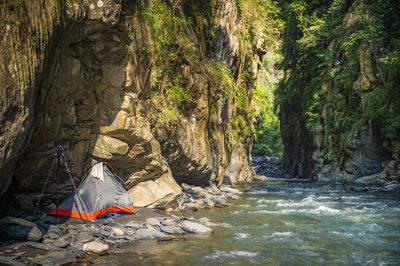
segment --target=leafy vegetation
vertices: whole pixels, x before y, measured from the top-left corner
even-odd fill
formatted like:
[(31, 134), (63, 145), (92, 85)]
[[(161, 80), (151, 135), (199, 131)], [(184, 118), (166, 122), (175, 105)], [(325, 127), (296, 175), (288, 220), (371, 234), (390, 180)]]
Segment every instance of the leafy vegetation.
[[(323, 119), (324, 114), (329, 124), (328, 128), (334, 137), (337, 136), (338, 147), (344, 145), (350, 135), (363, 125), (368, 124), (381, 130), (381, 138), (392, 138), (400, 133), (400, 112), (398, 83), (400, 79), (399, 40), (400, 33), (399, 6), (388, 0), (368, 1), (355, 1), (341, 0), (326, 1), (296, 0), (294, 1), (282, 1), (282, 16), (287, 21), (285, 30), (282, 35), (283, 41), (282, 51), (284, 58), (281, 65), (285, 72), (285, 76), (278, 89), (276, 103), (280, 107), (283, 126), (295, 129), (304, 125), (311, 133)], [(281, 111), (290, 113), (297, 119), (288, 119)]]

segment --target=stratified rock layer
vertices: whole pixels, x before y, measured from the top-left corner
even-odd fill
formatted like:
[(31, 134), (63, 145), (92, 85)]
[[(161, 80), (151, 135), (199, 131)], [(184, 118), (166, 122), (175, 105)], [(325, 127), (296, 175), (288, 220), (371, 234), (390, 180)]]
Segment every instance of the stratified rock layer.
[[(39, 191), (51, 165), (57, 144), (62, 144), (69, 167), (76, 183), (90, 166), (100, 161), (108, 161), (130, 189), (131, 197), (135, 205), (165, 208), (172, 206), (181, 190), (176, 181), (197, 184), (221, 183), (225, 174), (235, 183), (253, 179), (250, 154), (253, 136), (246, 137), (227, 148), (231, 128), (229, 124), (235, 115), (235, 102), (231, 98), (219, 103), (217, 112), (211, 113), (211, 94), (224, 87), (213, 88), (205, 77), (207, 73), (192, 62), (182, 66), (182, 74), (189, 82), (187, 88), (196, 92), (197, 98), (194, 107), (179, 113), (179, 119), (165, 122), (162, 118), (167, 110), (153, 98), (151, 90), (157, 70), (152, 53), (144, 59), (139, 51), (131, 51), (128, 45), (151, 51), (151, 32), (142, 16), (129, 14), (131, 6), (118, 0), (96, 1), (92, 0), (68, 1), (63, 6), (57, 1), (28, 1), (18, 0), (1, 2), (1, 35), (5, 39), (1, 43), (0, 68), (0, 194), (4, 193), (13, 182), (13, 190), (28, 192)], [(256, 77), (261, 47), (252, 46), (245, 50), (239, 39), (240, 19), (235, 1), (213, 1), (209, 3), (216, 17), (212, 28), (221, 33), (212, 38), (211, 32), (199, 32), (187, 26), (196, 40), (207, 40), (207, 45), (193, 41), (195, 45), (201, 46), (209, 59), (221, 63), (239, 77), (243, 69), (250, 65)], [(190, 5), (177, 5), (177, 9), (184, 18), (186, 12), (191, 12)], [(49, 191), (54, 191), (55, 177), (54, 173), (48, 185)], [(70, 188), (68, 179), (60, 178), (64, 188)], [(66, 170), (62, 167), (60, 176), (66, 176)], [(251, 102), (251, 90), (247, 96)]]

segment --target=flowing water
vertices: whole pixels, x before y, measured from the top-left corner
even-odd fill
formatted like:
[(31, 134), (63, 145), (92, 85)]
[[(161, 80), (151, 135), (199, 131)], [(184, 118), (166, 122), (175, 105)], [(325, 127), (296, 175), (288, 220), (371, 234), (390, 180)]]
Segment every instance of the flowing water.
[(214, 228), (214, 233), (208, 237), (185, 240), (164, 242), (150, 241), (139, 241), (132, 245), (118, 248), (105, 257), (92, 258), (90, 262), (100, 265), (106, 264), (123, 265), (139, 264), (144, 265), (300, 265), (308, 264), (327, 265), (400, 265), (400, 194), (380, 194), (351, 192), (338, 185), (326, 185), (312, 183), (301, 180), (276, 179), (263, 183), (252, 184), (230, 208), (204, 210), (193, 213), (196, 218), (207, 217), (223, 225)]

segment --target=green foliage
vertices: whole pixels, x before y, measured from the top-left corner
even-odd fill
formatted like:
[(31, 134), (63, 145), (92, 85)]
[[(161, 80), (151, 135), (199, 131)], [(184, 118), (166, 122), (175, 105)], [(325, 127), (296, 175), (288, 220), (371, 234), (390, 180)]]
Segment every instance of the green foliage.
[[(400, 12), (400, 6), (389, 0), (364, 1), (352, 6), (351, 14), (347, 14), (354, 1), (340, 0), (321, 1), (301, 0), (280, 2), (283, 11), (280, 15), (287, 21), (285, 29), (282, 35), (283, 41), (282, 51), (284, 58), (281, 65), (285, 72), (285, 76), (276, 92), (276, 105), (279, 109), (297, 116), (297, 119), (289, 119), (281, 113), (282, 122), (285, 127), (294, 128), (303, 125), (312, 132), (318, 123), (322, 123), (322, 114), (329, 105), (333, 110), (331, 120), (324, 123), (331, 123), (332, 136), (337, 136), (343, 146), (351, 133), (364, 124), (368, 124), (380, 129), (383, 138), (392, 138), (400, 133), (400, 108), (398, 102), (400, 98), (400, 91), (398, 87), (400, 79), (400, 20), (398, 16)], [(362, 69), (366, 63), (369, 70)]]
[(259, 114), (256, 124), (255, 128), (256, 132), (256, 139), (254, 143), (252, 153), (256, 155), (265, 155), (276, 156), (281, 157), (283, 153), (283, 147), (280, 130), (280, 124), (278, 116), (274, 113), (273, 102), (273, 96), (271, 88), (258, 86), (255, 91), (255, 96)]

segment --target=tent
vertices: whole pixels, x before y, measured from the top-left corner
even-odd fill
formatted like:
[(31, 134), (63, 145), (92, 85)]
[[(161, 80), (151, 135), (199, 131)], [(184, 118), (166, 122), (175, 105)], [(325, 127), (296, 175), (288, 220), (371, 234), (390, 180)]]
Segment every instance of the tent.
[(98, 218), (121, 213), (130, 214), (134, 214), (135, 212), (128, 194), (116, 178), (118, 177), (114, 172), (112, 168), (109, 164), (102, 163), (98, 163), (90, 169), (81, 181), (77, 189), (68, 196), (54, 209), (49, 213), (51, 214), (71, 217), (94, 221)]

